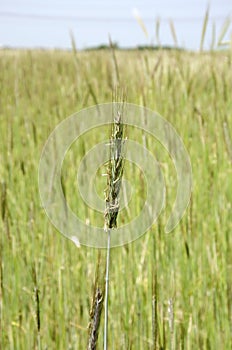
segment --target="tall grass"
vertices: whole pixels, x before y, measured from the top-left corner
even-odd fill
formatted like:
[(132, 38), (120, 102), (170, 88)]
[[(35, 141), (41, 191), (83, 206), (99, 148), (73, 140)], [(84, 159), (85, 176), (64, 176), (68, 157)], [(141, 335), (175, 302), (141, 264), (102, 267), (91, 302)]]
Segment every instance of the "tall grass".
[[(183, 139), (192, 161), (194, 187), (191, 204), (180, 224), (170, 236), (163, 235), (163, 228), (170, 213), (176, 190), (176, 175), (171, 160), (162, 147), (147, 134), (146, 145), (156, 156), (168, 184), (167, 207), (157, 222), (145, 236), (131, 244), (111, 251), (110, 314), (109, 318), (110, 336), (108, 340), (110, 349), (155, 349), (168, 348), (170, 341), (170, 332), (173, 326), (171, 345), (176, 349), (231, 349), (232, 295), (231, 263), (232, 259), (231, 216), (232, 189), (231, 164), (231, 125), (232, 107), (230, 98), (232, 86), (231, 51), (193, 53), (161, 50), (156, 52), (115, 52), (121, 83), (128, 86), (126, 101), (145, 105), (157, 111), (173, 124)], [(39, 290), (40, 328), (40, 346), (44, 349), (85, 349), (89, 335), (87, 330), (91, 305), (93, 282), (98, 251), (83, 247), (77, 250), (74, 244), (59, 235), (47, 219), (40, 205), (36, 178), (40, 154), (47, 137), (60, 120), (76, 111), (99, 102), (111, 102), (111, 92), (115, 82), (115, 66), (111, 52), (87, 52), (27, 51), (0, 50), (0, 112), (1, 130), (0, 157), (1, 193), (1, 252), (0, 256), (1, 336), (1, 349), (38, 349), (38, 316), (36, 319), (35, 285)], [(72, 208), (83, 219), (104, 226), (104, 218), (85, 206), (78, 194), (73, 195), (77, 166), (83, 156), (96, 142), (105, 140), (107, 130), (103, 128), (99, 133), (89, 132), (68, 152), (62, 171), (66, 187), (66, 197)], [(127, 165), (125, 169), (125, 179), (134, 179), (132, 197), (129, 206), (131, 217), (139, 212), (143, 202), (145, 183), (142, 172), (134, 165)], [(143, 143), (143, 133), (137, 130), (130, 130), (129, 137)], [(95, 185), (100, 197), (105, 187), (105, 178)], [(99, 348), (103, 348), (103, 325), (101, 323), (98, 340)], [(118, 225), (125, 223), (131, 218), (126, 214), (118, 216)], [(32, 267), (36, 265), (36, 284), (31, 273)], [(171, 315), (170, 300), (173, 300), (173, 320), (171, 329)]]

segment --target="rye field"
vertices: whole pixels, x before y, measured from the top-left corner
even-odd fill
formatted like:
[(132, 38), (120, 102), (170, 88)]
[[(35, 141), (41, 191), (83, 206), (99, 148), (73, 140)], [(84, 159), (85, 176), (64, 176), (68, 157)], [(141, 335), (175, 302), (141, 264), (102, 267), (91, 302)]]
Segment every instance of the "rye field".
[[(179, 225), (169, 235), (164, 232), (166, 220), (170, 213), (176, 191), (176, 172), (171, 159), (163, 147), (150, 136), (131, 130), (129, 136), (142, 143), (146, 136), (146, 144), (150, 151), (155, 153), (165, 177), (167, 189), (166, 206), (155, 223), (148, 232), (132, 243), (111, 250), (109, 298), (109, 349), (183, 349), (228, 350), (232, 348), (232, 169), (232, 52), (228, 50), (217, 52), (203, 52), (197, 53), (174, 50), (138, 51), (103, 50), (95, 51), (74, 51), (13, 50), (1, 49), (0, 54), (0, 201), (1, 205), (0, 234), (0, 350), (54, 349), (86, 349), (88, 342), (88, 325), (97, 268), (104, 272), (106, 251), (83, 246), (77, 248), (75, 244), (58, 233), (47, 217), (41, 204), (38, 186), (38, 168), (42, 149), (50, 133), (63, 119), (89, 106), (112, 101), (112, 93), (116, 86), (126, 90), (126, 101), (155, 110), (172, 124), (182, 139), (190, 157), (192, 166), (193, 182), (191, 201)], [(75, 182), (78, 162), (95, 143), (105, 139), (108, 132), (107, 127), (84, 134), (64, 161), (64, 183), (66, 195), (74, 210), (82, 219), (103, 224), (104, 220), (86, 206), (76, 192)], [(144, 199), (144, 181), (141, 170), (125, 162), (125, 176), (134, 186), (129, 213), (119, 216), (119, 222), (129, 221), (141, 210)], [(100, 176), (97, 185), (99, 196), (104, 196), (105, 179)], [(103, 348), (103, 313), (99, 331), (98, 350)]]

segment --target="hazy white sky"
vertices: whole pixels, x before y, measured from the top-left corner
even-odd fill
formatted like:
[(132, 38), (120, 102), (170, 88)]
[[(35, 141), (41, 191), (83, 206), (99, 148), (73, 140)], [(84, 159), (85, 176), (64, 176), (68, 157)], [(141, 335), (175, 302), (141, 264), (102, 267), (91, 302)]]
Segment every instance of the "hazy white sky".
[[(1, 0), (0, 7), (0, 46), (20, 47), (71, 48), (70, 31), (73, 32), (78, 48), (94, 46), (104, 43), (108, 43), (108, 35), (122, 47), (129, 47), (147, 44), (156, 44), (155, 25), (156, 19), (160, 17), (160, 40), (163, 45), (173, 45), (173, 40), (170, 29), (169, 20), (173, 19), (179, 46), (192, 49), (198, 49), (200, 41), (203, 20), (208, 2), (210, 6), (210, 14), (205, 43), (205, 49), (209, 48), (212, 39), (213, 23), (215, 24), (216, 34), (218, 36), (225, 20), (229, 15), (232, 19), (232, 0), (210, 0), (212, 1), (197, 0), (190, 2), (186, 0), (120, 0), (116, 1), (108, 0), (87, 0), (83, 1), (73, 0)], [(133, 15), (136, 8), (147, 28), (148, 38), (144, 33)], [(230, 25), (226, 38), (228, 40), (232, 32), (232, 26)]]

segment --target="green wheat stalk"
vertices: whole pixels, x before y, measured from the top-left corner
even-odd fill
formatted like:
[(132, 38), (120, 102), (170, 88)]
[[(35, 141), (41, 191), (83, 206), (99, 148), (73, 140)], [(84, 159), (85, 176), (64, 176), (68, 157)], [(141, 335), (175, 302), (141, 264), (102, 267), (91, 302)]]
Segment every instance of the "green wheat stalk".
[(108, 164), (107, 179), (107, 188), (105, 192), (105, 220), (104, 229), (107, 234), (107, 255), (106, 264), (105, 287), (105, 305), (104, 340), (104, 350), (107, 350), (108, 346), (108, 307), (109, 285), (109, 276), (110, 254), (110, 243), (111, 235), (110, 237), (111, 229), (117, 228), (117, 219), (119, 211), (119, 195), (121, 187), (121, 183), (122, 179), (124, 162), (123, 152), (123, 148), (125, 139), (124, 134), (125, 130), (123, 122), (123, 114), (124, 104), (119, 104), (115, 103), (113, 106), (113, 120), (111, 132), (110, 145), (110, 156)]
[(203, 51), (205, 36), (208, 23), (209, 17), (209, 6), (208, 4), (206, 11), (203, 23), (202, 31), (201, 35), (200, 48), (200, 52), (202, 52)]

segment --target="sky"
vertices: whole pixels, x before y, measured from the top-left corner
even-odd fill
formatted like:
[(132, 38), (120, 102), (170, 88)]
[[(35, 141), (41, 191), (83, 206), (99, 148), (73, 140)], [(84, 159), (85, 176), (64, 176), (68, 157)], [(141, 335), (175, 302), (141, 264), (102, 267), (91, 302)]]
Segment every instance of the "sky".
[[(131, 47), (142, 45), (158, 44), (156, 33), (156, 24), (159, 23), (159, 40), (162, 45), (174, 46), (174, 41), (170, 27), (170, 18), (173, 22), (177, 39), (177, 46), (193, 50), (199, 50), (203, 22), (207, 7), (209, 4), (209, 20), (206, 33), (204, 48), (209, 49), (211, 45), (214, 30), (218, 39), (226, 18), (232, 18), (232, 0), (213, 0), (209, 1), (199, 0), (192, 1), (182, 0), (119, 0), (115, 1), (109, 0), (26, 0), (0, 0), (0, 46), (23, 48), (59, 48), (64, 49), (71, 48), (71, 32), (75, 40), (77, 48), (81, 49), (109, 43), (109, 34), (113, 42), (117, 42), (120, 47)], [(229, 41), (232, 34), (232, 27), (231, 22), (224, 40)], [(138, 22), (138, 16), (143, 20), (146, 30), (142, 29)]]

